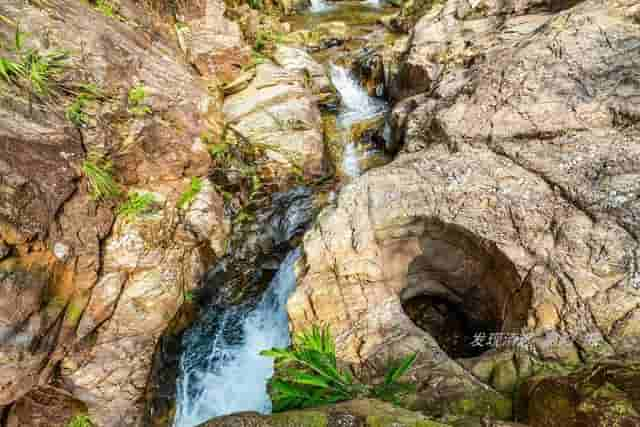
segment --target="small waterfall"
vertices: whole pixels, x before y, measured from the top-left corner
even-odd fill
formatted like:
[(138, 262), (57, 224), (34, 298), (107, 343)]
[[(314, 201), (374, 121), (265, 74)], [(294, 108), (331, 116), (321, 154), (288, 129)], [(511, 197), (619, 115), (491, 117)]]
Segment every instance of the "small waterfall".
[(309, 10), (310, 12), (315, 13), (324, 12), (333, 9), (333, 6), (328, 4), (325, 0), (311, 0), (311, 4)]
[(244, 411), (256, 411), (268, 414), (271, 410), (271, 402), (266, 389), (268, 379), (273, 375), (273, 360), (260, 355), (260, 351), (274, 347), (286, 347), (290, 343), (286, 305), (287, 298), (295, 287), (294, 265), (301, 252), (297, 248), (288, 254), (255, 308), (244, 305), (209, 310), (183, 338), (184, 349), (180, 362), (180, 374), (177, 393), (177, 409), (174, 427), (193, 427), (214, 417)]
[(378, 98), (371, 97), (355, 78), (350, 71), (343, 67), (334, 64), (330, 64), (330, 78), (340, 97), (341, 103), (341, 107), (337, 119), (337, 123), (344, 131), (345, 139), (344, 143), (343, 162), (342, 166), (345, 173), (351, 177), (358, 177), (362, 172), (360, 165), (360, 161), (363, 157), (363, 153), (360, 152), (356, 146), (356, 141), (351, 141), (351, 128), (353, 124), (374, 118), (378, 116), (384, 115), (388, 108), (386, 102)]

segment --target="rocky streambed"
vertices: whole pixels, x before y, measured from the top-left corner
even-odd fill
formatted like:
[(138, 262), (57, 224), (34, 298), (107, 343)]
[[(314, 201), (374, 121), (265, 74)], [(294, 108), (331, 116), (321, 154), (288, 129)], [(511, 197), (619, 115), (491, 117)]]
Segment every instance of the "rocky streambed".
[[(307, 2), (303, 1), (93, 1), (50, 0), (0, 3), (0, 416), (1, 427), (28, 426), (518, 426), (640, 426), (640, 227), (640, 5), (636, 0), (547, 2), (534, 0), (506, 1)], [(272, 415), (266, 382), (273, 373), (272, 363), (256, 354), (264, 348), (288, 345), (291, 334), (327, 324), (336, 338), (337, 358), (358, 377), (375, 384), (389, 360), (416, 353), (418, 358), (406, 378), (415, 388), (393, 404), (367, 399)]]

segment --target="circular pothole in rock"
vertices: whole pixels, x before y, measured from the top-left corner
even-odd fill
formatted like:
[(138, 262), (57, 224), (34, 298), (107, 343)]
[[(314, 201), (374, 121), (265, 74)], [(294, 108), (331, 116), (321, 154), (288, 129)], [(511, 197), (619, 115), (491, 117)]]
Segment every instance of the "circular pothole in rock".
[(518, 333), (526, 323), (531, 303), (532, 293), (530, 283), (522, 281), (513, 263), (496, 245), (461, 227), (436, 221), (425, 220), (417, 231), (420, 252), (409, 264), (405, 286), (400, 295), (404, 311), (415, 325), (431, 335), (452, 359), (476, 357), (488, 350), (504, 345), (500, 337)]
[(408, 300), (403, 303), (403, 309), (416, 325), (427, 332), (438, 342), (442, 349), (452, 358), (463, 358), (476, 357), (490, 349), (488, 341), (478, 339), (478, 337), (485, 337), (489, 334), (497, 332), (498, 328), (495, 322), (487, 321), (480, 321), (472, 319), (464, 312), (461, 306), (446, 299), (438, 296), (419, 295)]

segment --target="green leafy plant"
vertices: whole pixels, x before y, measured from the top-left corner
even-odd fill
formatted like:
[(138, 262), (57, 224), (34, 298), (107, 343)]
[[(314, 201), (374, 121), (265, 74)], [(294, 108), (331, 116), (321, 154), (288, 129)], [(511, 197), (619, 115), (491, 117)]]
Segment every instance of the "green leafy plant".
[(287, 349), (274, 349), (262, 351), (261, 355), (274, 358), (279, 374), (270, 381), (271, 393), (275, 412), (293, 409), (310, 407), (362, 397), (376, 396), (388, 399), (395, 397), (404, 389), (399, 380), (410, 368), (415, 360), (416, 354), (409, 356), (389, 370), (382, 385), (371, 386), (358, 382), (351, 373), (338, 367), (334, 340), (328, 328), (314, 325), (309, 331), (299, 333), (294, 338), (292, 346)]
[(93, 425), (90, 419), (87, 415), (76, 415), (71, 419), (67, 425), (67, 427), (92, 427)]
[(139, 116), (143, 116), (152, 113), (150, 106), (144, 104), (145, 99), (147, 95), (146, 89), (143, 85), (139, 84), (130, 89), (128, 93), (128, 111), (133, 114)]
[(121, 192), (111, 173), (111, 163), (97, 160), (91, 160), (87, 159), (83, 163), (81, 168), (84, 174), (87, 178), (89, 182), (91, 196), (96, 200), (100, 200), (110, 198), (114, 198), (120, 196)]
[(189, 187), (182, 193), (178, 201), (177, 206), (180, 209), (187, 209), (191, 204), (202, 188), (203, 183), (201, 178), (197, 177), (192, 177), (190, 183)]
[(414, 353), (402, 359), (393, 361), (389, 365), (383, 382), (372, 389), (372, 395), (382, 400), (389, 401), (395, 404), (399, 404), (399, 398), (406, 393), (413, 391), (415, 388), (413, 384), (403, 383), (399, 381), (402, 376), (407, 373), (416, 360), (417, 354)]
[(128, 195), (127, 200), (118, 207), (117, 213), (128, 218), (132, 218), (144, 213), (152, 212), (153, 205), (156, 201), (152, 193), (148, 193), (130, 192)]

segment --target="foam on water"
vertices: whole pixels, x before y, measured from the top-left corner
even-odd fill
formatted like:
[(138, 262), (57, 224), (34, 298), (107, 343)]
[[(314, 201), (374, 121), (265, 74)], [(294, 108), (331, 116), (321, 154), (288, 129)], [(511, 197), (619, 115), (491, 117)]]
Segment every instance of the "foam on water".
[(360, 153), (356, 147), (356, 142), (351, 140), (351, 134), (350, 129), (353, 124), (383, 115), (387, 110), (387, 104), (382, 99), (371, 97), (356, 79), (348, 69), (334, 64), (330, 64), (330, 78), (340, 97), (341, 103), (340, 110), (337, 119), (337, 125), (346, 131), (342, 134), (345, 136), (342, 169), (347, 176), (356, 177), (362, 173), (359, 163), (362, 157), (362, 153)]
[(295, 287), (294, 264), (301, 254), (298, 249), (288, 254), (254, 310), (244, 306), (231, 307), (225, 310), (210, 310), (184, 337), (177, 393), (177, 409), (174, 427), (193, 427), (214, 417), (244, 411), (271, 412), (271, 402), (267, 393), (267, 381), (274, 373), (272, 359), (258, 355), (260, 351), (274, 347), (286, 347), (290, 343), (286, 305), (287, 298)]

